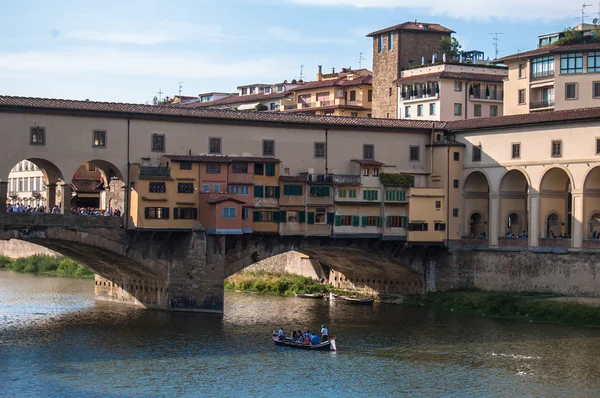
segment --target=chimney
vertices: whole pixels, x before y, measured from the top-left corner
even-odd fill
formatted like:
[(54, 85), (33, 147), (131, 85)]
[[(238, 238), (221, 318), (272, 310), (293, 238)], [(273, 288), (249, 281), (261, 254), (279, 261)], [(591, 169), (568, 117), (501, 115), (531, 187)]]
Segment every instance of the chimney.
[(322, 70), (322, 65), (318, 65), (317, 81), (322, 81), (323, 77)]
[(335, 68), (332, 68), (332, 73), (336, 74), (335, 73)]
[(447, 58), (446, 53), (443, 53), (443, 62), (446, 63), (447, 62)]

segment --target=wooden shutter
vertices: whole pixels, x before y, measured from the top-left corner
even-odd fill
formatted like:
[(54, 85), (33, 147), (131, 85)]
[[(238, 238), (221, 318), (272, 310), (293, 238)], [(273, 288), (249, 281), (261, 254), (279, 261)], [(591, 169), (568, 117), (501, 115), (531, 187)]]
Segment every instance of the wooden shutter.
[(334, 224), (335, 214), (336, 213), (327, 213), (327, 224), (332, 225)]
[(256, 222), (260, 222), (261, 220), (260, 212), (258, 211), (254, 211), (253, 214), (253, 221)]
[(284, 222), (283, 223), (287, 222), (287, 212), (285, 210), (281, 210), (283, 211), (280, 211), (280, 222)]
[(377, 226), (380, 227), (382, 226), (382, 217), (378, 216), (377, 219)]
[(321, 187), (321, 195), (327, 197), (328, 197), (330, 193), (330, 188), (328, 186), (325, 186)]
[(280, 186), (276, 186), (275, 189), (275, 198), (280, 198)]
[(272, 213), (272, 221), (276, 223), (282, 222), (281, 221), (281, 213), (278, 211)]
[(362, 216), (362, 226), (365, 227), (368, 225), (368, 217), (366, 216)]
[(148, 219), (149, 217), (149, 209), (147, 206), (144, 210), (145, 218)]
[(298, 217), (299, 223), (305, 223), (306, 221), (306, 212), (304, 211), (299, 211), (298, 213)]
[(262, 186), (255, 186), (254, 189), (254, 197), (257, 198), (263, 198), (264, 196), (264, 187)]
[(353, 216), (352, 219), (352, 226), (359, 227), (360, 225), (360, 217), (358, 216)]
[(341, 226), (341, 216), (335, 216), (335, 226)]
[(391, 216), (387, 216), (386, 219), (386, 226), (389, 228), (391, 225)]
[(309, 212), (308, 215), (308, 224), (314, 224), (315, 222), (315, 213), (313, 212)]
[(273, 163), (267, 163), (266, 166), (266, 176), (275, 176), (275, 164)]

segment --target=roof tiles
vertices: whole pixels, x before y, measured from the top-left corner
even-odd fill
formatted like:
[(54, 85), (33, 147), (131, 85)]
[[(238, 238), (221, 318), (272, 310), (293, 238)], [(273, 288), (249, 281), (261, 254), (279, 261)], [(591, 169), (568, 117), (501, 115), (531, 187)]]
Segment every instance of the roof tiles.
[(416, 81), (435, 79), (443, 79), (468, 80), (486, 82), (495, 82), (502, 83), (507, 76), (508, 75), (463, 72), (454, 72), (445, 71), (441, 72), (431, 73), (426, 74), (402, 77), (395, 80), (394, 83), (406, 83)]
[(596, 51), (600, 50), (600, 43), (586, 43), (582, 44), (575, 44), (559, 46), (560, 45), (549, 45), (532, 50), (510, 55), (494, 60), (495, 63), (500, 63), (502, 62), (520, 59), (525, 59), (530, 57), (551, 54), (556, 54), (581, 51)]
[(271, 163), (280, 163), (279, 159), (271, 157), (259, 157), (218, 155), (165, 155), (165, 157), (173, 161), (180, 162), (209, 163), (239, 163), (248, 162)]
[(407, 22), (376, 31), (368, 34), (367, 37), (375, 36), (383, 33), (397, 31), (402, 30), (406, 30), (426, 32), (447, 33), (455, 33), (454, 31), (443, 26), (439, 24), (434, 23), (418, 22)]

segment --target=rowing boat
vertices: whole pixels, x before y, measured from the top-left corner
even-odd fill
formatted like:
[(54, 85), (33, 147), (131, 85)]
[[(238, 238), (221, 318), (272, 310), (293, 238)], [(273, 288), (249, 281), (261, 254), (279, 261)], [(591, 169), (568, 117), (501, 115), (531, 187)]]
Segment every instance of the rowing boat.
[(304, 294), (294, 293), (294, 295), (296, 298), (315, 299), (321, 299), (325, 296), (322, 294)]
[(285, 338), (284, 340), (280, 340), (276, 334), (273, 334), (272, 337), (273, 342), (278, 346), (282, 346), (286, 347), (306, 350), (325, 351), (337, 351), (335, 337), (330, 338), (328, 341), (319, 343), (315, 345), (309, 344), (300, 344), (295, 342), (290, 338)]
[(374, 298), (359, 298), (351, 297), (336, 295), (332, 293), (330, 293), (330, 297), (329, 299), (333, 301), (340, 301), (345, 302), (350, 304), (367, 305), (373, 305), (374, 301)]

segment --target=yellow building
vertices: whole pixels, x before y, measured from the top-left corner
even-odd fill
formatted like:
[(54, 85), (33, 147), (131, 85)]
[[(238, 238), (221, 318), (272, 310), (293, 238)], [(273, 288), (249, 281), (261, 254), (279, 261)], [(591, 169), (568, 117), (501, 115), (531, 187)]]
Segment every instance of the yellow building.
[(439, 244), (444, 240), (446, 228), (444, 202), (444, 193), (443, 189), (437, 188), (411, 188), (409, 195), (409, 210), (408, 241), (415, 243), (430, 243)]
[(303, 83), (292, 89), (290, 99), (281, 99), (281, 105), (284, 112), (323, 115), (355, 117), (371, 117), (372, 101), (372, 73), (365, 69), (356, 70), (344, 69), (340, 73), (323, 74), (320, 66), (316, 81)]
[(253, 231), (265, 233), (279, 233), (279, 224), (281, 221), (279, 209), (279, 199), (281, 195), (279, 183), (279, 160), (274, 158), (270, 159), (264, 158), (261, 162), (254, 163), (254, 188), (253, 227)]

